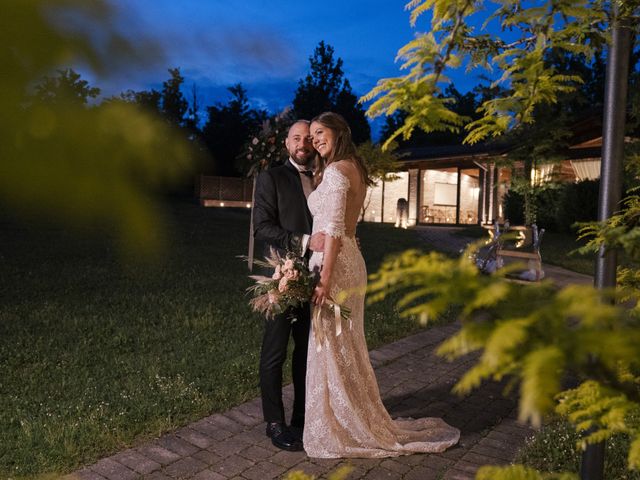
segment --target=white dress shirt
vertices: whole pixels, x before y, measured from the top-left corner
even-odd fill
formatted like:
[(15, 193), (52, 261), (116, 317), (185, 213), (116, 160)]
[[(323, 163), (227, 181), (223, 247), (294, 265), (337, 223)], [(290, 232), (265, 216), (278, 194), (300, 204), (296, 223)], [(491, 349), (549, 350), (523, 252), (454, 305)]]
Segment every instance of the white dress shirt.
[[(290, 156), (289, 161), (299, 172), (304, 193), (306, 198), (308, 198), (309, 194), (314, 190), (313, 177), (308, 175), (303, 172), (307, 171), (311, 171), (293, 161)], [(307, 234), (303, 234), (302, 243), (302, 255), (304, 256), (307, 250), (310, 237), (311, 236)]]

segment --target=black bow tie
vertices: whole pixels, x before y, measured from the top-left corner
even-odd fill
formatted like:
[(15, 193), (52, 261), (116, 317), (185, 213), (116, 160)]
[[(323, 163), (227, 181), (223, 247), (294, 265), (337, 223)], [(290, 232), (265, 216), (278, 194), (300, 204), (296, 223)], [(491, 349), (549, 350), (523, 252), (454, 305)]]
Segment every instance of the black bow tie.
[(308, 177), (312, 178), (313, 176), (313, 171), (309, 170), (302, 170), (304, 171), (300, 171), (300, 173)]

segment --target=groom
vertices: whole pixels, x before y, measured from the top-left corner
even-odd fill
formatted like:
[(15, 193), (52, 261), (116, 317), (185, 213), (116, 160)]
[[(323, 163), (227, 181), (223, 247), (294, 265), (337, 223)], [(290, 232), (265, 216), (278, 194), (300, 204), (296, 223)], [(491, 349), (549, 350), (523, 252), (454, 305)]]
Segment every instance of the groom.
[[(267, 423), (266, 432), (276, 447), (291, 451), (302, 451), (302, 432), (304, 425), (306, 361), (310, 324), (310, 307), (308, 303), (300, 307), (291, 309), (275, 318), (266, 320), (260, 358), (260, 384), (264, 419)], [(256, 239), (265, 241), (267, 249), (274, 247), (282, 254), (292, 252), (305, 255), (310, 237), (312, 224), (312, 217), (307, 207), (306, 198), (314, 188), (312, 174), (316, 153), (311, 144), (308, 120), (299, 120), (290, 127), (285, 143), (289, 158), (284, 164), (264, 171), (258, 176), (254, 199), (254, 234)], [(287, 355), (287, 347), (290, 334), (294, 341), (292, 361), (292, 373), (294, 389), (294, 400), (290, 428), (286, 426), (282, 396), (282, 371)]]

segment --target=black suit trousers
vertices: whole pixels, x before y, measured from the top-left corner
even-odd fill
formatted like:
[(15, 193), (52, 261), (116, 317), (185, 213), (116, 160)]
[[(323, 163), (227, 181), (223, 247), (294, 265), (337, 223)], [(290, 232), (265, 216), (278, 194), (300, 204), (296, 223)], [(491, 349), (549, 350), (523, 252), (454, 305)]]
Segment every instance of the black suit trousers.
[[(271, 319), (266, 319), (260, 358), (260, 382), (264, 420), (269, 423), (274, 422), (285, 423), (282, 395), (282, 386), (283, 366), (286, 360), (289, 337), (293, 336), (294, 346), (292, 360), (292, 375), (294, 390), (294, 400), (291, 424), (300, 427), (304, 427), (305, 395), (305, 386), (307, 354), (310, 326), (310, 307), (308, 303), (300, 307), (286, 312)], [(297, 319), (292, 323), (292, 317)]]

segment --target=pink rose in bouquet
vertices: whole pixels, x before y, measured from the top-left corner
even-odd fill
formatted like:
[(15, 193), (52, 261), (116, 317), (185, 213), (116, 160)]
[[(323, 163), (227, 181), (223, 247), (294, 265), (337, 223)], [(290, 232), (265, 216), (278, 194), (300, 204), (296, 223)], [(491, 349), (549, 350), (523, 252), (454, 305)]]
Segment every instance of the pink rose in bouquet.
[(289, 253), (283, 258), (275, 249), (271, 249), (270, 256), (265, 259), (267, 261), (254, 261), (261, 266), (275, 269), (271, 277), (255, 275), (250, 276), (256, 283), (247, 289), (254, 297), (249, 302), (253, 310), (263, 314), (268, 318), (284, 312), (291, 307), (299, 306), (309, 301), (313, 290), (313, 276), (309, 271), (306, 262), (300, 257)]
[(272, 279), (276, 280), (280, 280), (281, 276), (282, 276), (281, 272), (280, 265), (276, 265), (276, 267), (273, 276), (272, 274)]
[(288, 279), (286, 275), (284, 277), (280, 278), (280, 280), (278, 284), (278, 291), (282, 293), (286, 292), (287, 288)]

